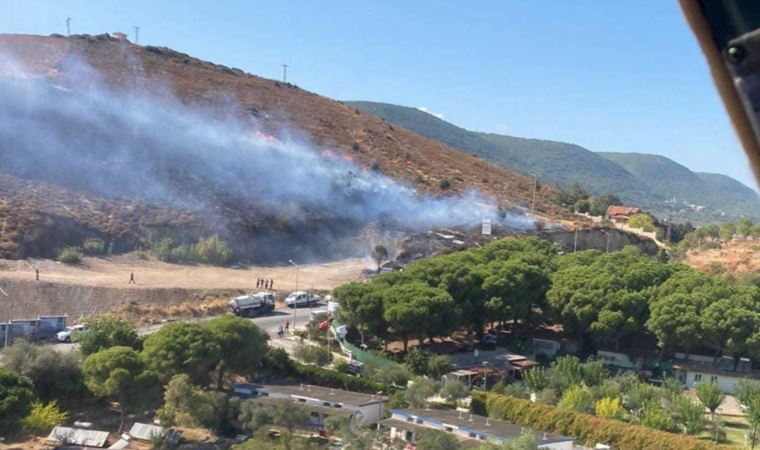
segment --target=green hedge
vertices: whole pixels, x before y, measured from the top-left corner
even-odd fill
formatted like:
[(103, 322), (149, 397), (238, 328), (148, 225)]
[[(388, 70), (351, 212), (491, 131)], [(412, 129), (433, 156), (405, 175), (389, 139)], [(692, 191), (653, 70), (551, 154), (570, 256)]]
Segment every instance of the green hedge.
[(516, 398), (488, 392), (473, 391), (471, 408), (474, 413), (486, 415), (538, 430), (542, 430), (573, 437), (582, 444), (592, 446), (598, 443), (606, 444), (617, 450), (642, 450), (649, 449), (672, 450), (692, 449), (697, 450), (726, 450), (730, 447), (699, 440), (688, 436), (669, 433), (610, 419), (606, 419), (572, 411), (563, 410), (547, 405)]
[(366, 378), (354, 376), (332, 370), (320, 368), (315, 366), (301, 364), (296, 362), (293, 366), (293, 376), (302, 382), (322, 386), (374, 394), (381, 391), (387, 394), (390, 393), (386, 386)]

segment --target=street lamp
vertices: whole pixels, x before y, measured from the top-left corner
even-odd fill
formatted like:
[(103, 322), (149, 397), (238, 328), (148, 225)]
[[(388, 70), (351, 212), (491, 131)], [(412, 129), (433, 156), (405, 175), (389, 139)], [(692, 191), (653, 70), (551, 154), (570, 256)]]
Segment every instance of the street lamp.
[[(296, 324), (296, 313), (298, 305), (297, 304), (297, 295), (296, 297), (293, 306), (293, 334), (295, 334)], [(299, 270), (299, 265), (292, 260), (287, 261), (296, 268), (296, 286), (295, 291), (298, 292)]]
[(604, 230), (600, 230), (606, 237), (606, 246), (605, 253), (609, 253), (609, 241), (610, 237), (609, 233)]
[(0, 289), (0, 293), (6, 297), (6, 301), (8, 302), (7, 307), (7, 311), (8, 319), (5, 328), (4, 339), (4, 343), (3, 348), (7, 348), (8, 344), (10, 327), (11, 323), (10, 314), (10, 302), (8, 299), (9, 295), (1, 288)]

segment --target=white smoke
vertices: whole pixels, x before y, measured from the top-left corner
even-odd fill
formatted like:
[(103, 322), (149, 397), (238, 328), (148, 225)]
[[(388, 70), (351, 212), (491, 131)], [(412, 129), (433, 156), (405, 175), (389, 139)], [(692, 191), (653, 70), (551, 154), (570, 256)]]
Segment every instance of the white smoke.
[[(66, 80), (64, 89), (49, 79), (29, 76), (6, 55), (0, 54), (4, 69), (0, 73), (0, 170), (22, 177), (36, 178), (113, 197), (134, 199), (181, 208), (212, 212), (220, 197), (246, 208), (253, 206), (259, 211), (279, 217), (299, 217), (308, 213), (326, 214), (332, 218), (369, 223), (380, 220), (390, 220), (414, 228), (478, 223), (485, 218), (498, 221), (496, 203), (473, 190), (456, 197), (435, 197), (422, 195), (384, 175), (345, 160), (342, 153), (319, 148), (283, 129), (276, 137), (268, 136), (260, 131), (253, 118), (245, 120), (189, 106), (166, 96), (149, 96), (134, 90), (117, 90), (106, 88), (93, 68), (74, 60), (62, 66), (60, 79)], [(510, 225), (518, 228), (531, 226), (525, 217), (511, 217)]]

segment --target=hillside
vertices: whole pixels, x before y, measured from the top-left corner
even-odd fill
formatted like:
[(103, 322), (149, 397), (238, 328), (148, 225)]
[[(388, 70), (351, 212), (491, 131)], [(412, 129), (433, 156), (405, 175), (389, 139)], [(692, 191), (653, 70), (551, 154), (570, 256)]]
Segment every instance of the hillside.
[(706, 210), (722, 212), (733, 219), (746, 214), (754, 218), (760, 217), (760, 199), (757, 193), (735, 180), (724, 175), (706, 173), (698, 174), (664, 156), (635, 153), (598, 153), (606, 158), (618, 164), (641, 180), (647, 180), (647, 184), (652, 190), (668, 200), (675, 210), (685, 209), (687, 204), (703, 206)]
[[(374, 221), (404, 223), (423, 218), (444, 223), (462, 215), (476, 220), (481, 199), (468, 193), (474, 189), (497, 200), (504, 207), (526, 205), (530, 202), (532, 183), (526, 176), (460, 152), (348, 106), (288, 84), (253, 76), (237, 69), (206, 62), (163, 47), (142, 47), (108, 35), (49, 36), (0, 35), (0, 55), (6, 63), (0, 72), (0, 124), (0, 169), (9, 190), (0, 193), (0, 204), (7, 205), (0, 241), (0, 257), (22, 257), (48, 255), (53, 247), (79, 243), (90, 233), (127, 248), (168, 234), (180, 240), (215, 231), (241, 243), (235, 248), (248, 256), (272, 258), (284, 249), (306, 259), (336, 247), (355, 254), (357, 243), (349, 240), (343, 246), (331, 245), (336, 239), (355, 237)], [(551, 199), (551, 186), (544, 185), (535, 210), (551, 218), (565, 214)], [(110, 203), (130, 205), (123, 213), (101, 217), (87, 211), (111, 208)], [(32, 195), (48, 189), (81, 199), (80, 203), (57, 203), (54, 195)], [(161, 210), (157, 219), (140, 220), (132, 213), (142, 208)], [(42, 219), (45, 210), (56, 214)], [(194, 225), (185, 230), (183, 220)]]
[[(456, 148), (529, 175), (535, 174), (545, 181), (566, 188), (577, 182), (592, 194), (612, 193), (620, 197), (623, 201), (643, 207), (662, 217), (671, 216), (676, 220), (689, 220), (699, 223), (717, 221), (734, 220), (744, 214), (760, 219), (760, 197), (751, 189), (726, 175), (695, 173), (666, 157), (628, 153), (596, 153), (573, 144), (536, 139), (528, 139), (466, 130), (417, 109), (389, 104), (357, 101), (346, 103), (358, 109)], [(701, 212), (687, 205), (701, 205), (705, 207)]]

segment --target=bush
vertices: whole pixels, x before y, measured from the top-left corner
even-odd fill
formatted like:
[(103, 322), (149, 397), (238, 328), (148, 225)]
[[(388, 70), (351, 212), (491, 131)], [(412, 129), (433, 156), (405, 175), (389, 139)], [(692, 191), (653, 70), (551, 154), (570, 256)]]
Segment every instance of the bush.
[(231, 257), (231, 251), (227, 244), (218, 237), (218, 235), (214, 235), (207, 238), (201, 238), (195, 246), (195, 252), (197, 255), (198, 261), (202, 263), (220, 266), (227, 264)]
[(105, 254), (106, 250), (105, 242), (98, 238), (88, 238), (83, 242), (82, 249), (83, 253), (90, 256), (94, 256), (101, 255)]
[(308, 364), (315, 364), (321, 367), (329, 364), (332, 360), (332, 355), (326, 348), (318, 346), (306, 344), (300, 344), (295, 348), (294, 354), (297, 358)]
[(67, 264), (77, 264), (81, 263), (83, 256), (81, 252), (75, 247), (65, 247), (59, 251), (58, 256), (58, 261)]
[(442, 179), (439, 183), (439, 188), (442, 190), (448, 190), (451, 188), (451, 184), (450, 180), (446, 179)]
[(36, 435), (48, 433), (54, 427), (62, 424), (68, 418), (68, 414), (60, 409), (55, 401), (45, 404), (36, 401), (32, 406), (31, 411), (27, 417), (23, 419), (23, 425), (24, 429)]
[(694, 439), (689, 437), (651, 429), (611, 419), (606, 419), (568, 410), (562, 410), (546, 405), (486, 392), (473, 392), (472, 411), (478, 414), (486, 414), (492, 417), (506, 420), (519, 425), (574, 437), (582, 445), (592, 446), (598, 443), (604, 443), (616, 449), (643, 449), (656, 448), (662, 450), (679, 450), (683, 449), (700, 450), (728, 450), (729, 447)]
[(382, 391), (386, 391), (386, 386), (365, 378), (353, 376), (335, 371), (298, 363), (294, 363), (292, 376), (302, 382), (322, 386), (375, 394), (374, 393)]
[(48, 401), (56, 399), (64, 401), (81, 396), (85, 391), (80, 359), (76, 353), (61, 353), (48, 346), (35, 345), (24, 340), (17, 340), (10, 346), (2, 351), (3, 364), (6, 369), (29, 378), (32, 382), (36, 396), (43, 401)]

